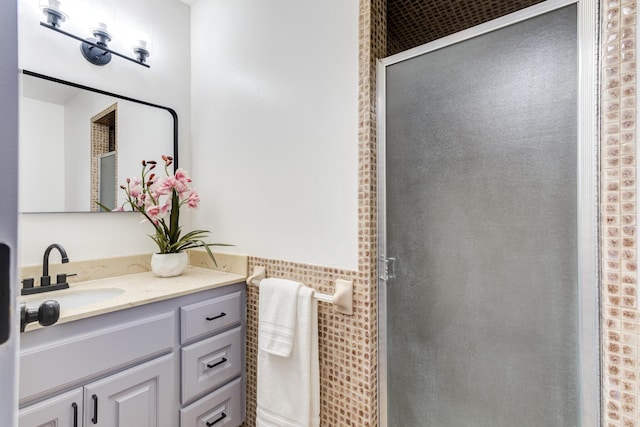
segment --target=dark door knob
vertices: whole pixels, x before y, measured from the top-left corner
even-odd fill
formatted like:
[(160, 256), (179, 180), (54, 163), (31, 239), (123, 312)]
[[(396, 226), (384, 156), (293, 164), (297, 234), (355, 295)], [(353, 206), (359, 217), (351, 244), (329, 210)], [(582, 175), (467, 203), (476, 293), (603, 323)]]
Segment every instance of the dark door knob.
[(60, 306), (58, 302), (54, 300), (46, 300), (36, 309), (27, 309), (26, 304), (21, 302), (20, 306), (21, 320), (21, 332), (24, 332), (26, 325), (33, 322), (38, 321), (43, 326), (48, 326), (56, 323), (60, 315)]
[(49, 326), (57, 322), (60, 316), (60, 306), (58, 302), (54, 300), (47, 300), (40, 305), (38, 309), (38, 320), (41, 326)]

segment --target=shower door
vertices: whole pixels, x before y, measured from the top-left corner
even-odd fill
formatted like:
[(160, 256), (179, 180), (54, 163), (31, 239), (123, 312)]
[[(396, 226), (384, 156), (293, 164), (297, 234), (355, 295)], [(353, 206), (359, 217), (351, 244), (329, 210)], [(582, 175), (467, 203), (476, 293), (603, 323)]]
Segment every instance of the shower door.
[(404, 59), (388, 61), (382, 74), (382, 139), (380, 181), (381, 252), (386, 259), (381, 264), (381, 340), (386, 348), (381, 351), (381, 388), (383, 427), (497, 427), (501, 426), (562, 427), (592, 425), (581, 421), (579, 246), (578, 76), (577, 5), (565, 5), (436, 49)]
[(98, 155), (98, 175), (99, 179), (98, 192), (98, 197), (100, 205), (112, 210), (117, 209), (117, 196), (116, 189), (118, 189), (116, 164), (117, 158), (117, 151), (113, 151), (108, 153)]

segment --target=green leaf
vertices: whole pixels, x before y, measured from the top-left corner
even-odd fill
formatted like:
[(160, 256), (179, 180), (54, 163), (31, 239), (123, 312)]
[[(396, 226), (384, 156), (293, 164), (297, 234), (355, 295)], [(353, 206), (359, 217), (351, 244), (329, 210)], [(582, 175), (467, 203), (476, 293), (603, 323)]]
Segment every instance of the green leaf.
[(97, 201), (94, 202), (102, 209), (108, 212), (112, 212), (112, 210), (101, 203)]
[(169, 232), (169, 240), (172, 244), (178, 241), (180, 233), (179, 220), (179, 213), (180, 209), (179, 204), (179, 197), (175, 189), (172, 190), (171, 202), (172, 206), (171, 207), (170, 219)]

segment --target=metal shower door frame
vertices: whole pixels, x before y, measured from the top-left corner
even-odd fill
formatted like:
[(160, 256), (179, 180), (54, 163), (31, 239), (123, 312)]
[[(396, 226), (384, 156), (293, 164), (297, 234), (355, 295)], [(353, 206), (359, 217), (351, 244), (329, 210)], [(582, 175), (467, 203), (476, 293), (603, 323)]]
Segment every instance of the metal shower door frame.
[(380, 60), (377, 67), (377, 102), (378, 180), (377, 184), (378, 218), (378, 404), (380, 427), (388, 427), (387, 364), (387, 282), (386, 271), (387, 249), (386, 222), (386, 92), (386, 67), (538, 16), (572, 4), (577, 4), (578, 56), (578, 108), (577, 187), (578, 288), (579, 296), (578, 343), (580, 403), (580, 426), (585, 427), (596, 427), (601, 425), (601, 385), (599, 247), (599, 173), (598, 152), (599, 148), (598, 67), (599, 40), (598, 35), (599, 0), (548, 0), (536, 5), (432, 42)]

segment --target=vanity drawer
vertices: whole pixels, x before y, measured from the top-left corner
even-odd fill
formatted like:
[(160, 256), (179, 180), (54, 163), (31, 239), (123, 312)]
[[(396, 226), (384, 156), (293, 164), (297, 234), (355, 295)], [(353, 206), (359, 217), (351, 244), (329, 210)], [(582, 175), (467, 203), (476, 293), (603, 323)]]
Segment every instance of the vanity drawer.
[(180, 410), (180, 427), (199, 427), (203, 426), (220, 427), (237, 427), (244, 421), (243, 414), (243, 405), (242, 386), (241, 377), (186, 407)]
[(240, 326), (231, 330), (182, 348), (182, 403), (184, 404), (200, 395), (205, 393), (241, 374), (242, 367), (242, 330)]
[(236, 292), (231, 294), (219, 297), (182, 307), (180, 311), (181, 317), (181, 344), (210, 335), (226, 328), (240, 323), (241, 319), (241, 292)]

